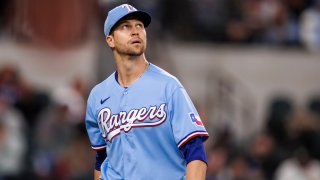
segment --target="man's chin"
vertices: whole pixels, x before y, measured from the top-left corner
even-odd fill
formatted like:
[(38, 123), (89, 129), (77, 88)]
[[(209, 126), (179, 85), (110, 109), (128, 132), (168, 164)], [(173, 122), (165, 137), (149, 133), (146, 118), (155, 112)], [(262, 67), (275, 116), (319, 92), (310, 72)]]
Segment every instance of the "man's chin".
[(140, 56), (145, 52), (141, 49), (139, 50), (128, 51), (127, 54), (131, 56)]
[(144, 53), (143, 52), (141, 53), (128, 53), (129, 56), (140, 56)]
[(124, 55), (133, 56), (140, 56), (145, 52), (144, 50), (146, 49), (142, 48), (138, 48), (134, 49), (128, 49), (124, 51), (118, 50), (119, 53)]

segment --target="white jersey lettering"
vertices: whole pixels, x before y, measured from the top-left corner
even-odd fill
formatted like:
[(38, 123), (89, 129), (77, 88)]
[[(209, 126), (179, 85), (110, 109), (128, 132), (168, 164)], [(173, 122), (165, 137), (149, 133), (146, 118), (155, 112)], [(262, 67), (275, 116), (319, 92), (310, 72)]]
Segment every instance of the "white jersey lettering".
[[(158, 109), (157, 106), (150, 106), (148, 109), (144, 107), (140, 109), (133, 109), (128, 112), (122, 111), (117, 114), (112, 114), (112, 111), (108, 107), (101, 109), (98, 115), (99, 123), (101, 124), (102, 132), (102, 136), (110, 142), (111, 142), (113, 138), (120, 134), (121, 130), (127, 133), (133, 128), (140, 127), (150, 127), (157, 126), (163, 123), (166, 119), (167, 114), (165, 110), (166, 104), (161, 104)], [(151, 121), (147, 121), (148, 118)]]

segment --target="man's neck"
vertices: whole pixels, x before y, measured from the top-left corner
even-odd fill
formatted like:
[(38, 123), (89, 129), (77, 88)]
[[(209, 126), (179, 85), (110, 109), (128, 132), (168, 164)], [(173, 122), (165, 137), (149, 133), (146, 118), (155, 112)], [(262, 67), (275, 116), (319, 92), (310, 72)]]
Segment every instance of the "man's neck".
[(118, 76), (118, 81), (120, 85), (124, 87), (128, 87), (130, 86), (137, 80), (141, 77), (147, 68), (148, 67), (148, 63), (143, 53), (141, 56), (128, 56), (116, 57), (116, 61)]

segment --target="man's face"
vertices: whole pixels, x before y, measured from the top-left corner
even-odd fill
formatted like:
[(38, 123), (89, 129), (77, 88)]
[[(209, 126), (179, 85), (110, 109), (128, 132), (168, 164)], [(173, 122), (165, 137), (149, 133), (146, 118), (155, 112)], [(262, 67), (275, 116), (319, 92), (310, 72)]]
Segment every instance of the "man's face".
[(146, 33), (143, 22), (139, 20), (132, 18), (129, 17), (119, 22), (110, 36), (107, 36), (107, 41), (109, 46), (120, 54), (134, 56), (138, 56), (142, 55), (145, 51), (146, 47)]

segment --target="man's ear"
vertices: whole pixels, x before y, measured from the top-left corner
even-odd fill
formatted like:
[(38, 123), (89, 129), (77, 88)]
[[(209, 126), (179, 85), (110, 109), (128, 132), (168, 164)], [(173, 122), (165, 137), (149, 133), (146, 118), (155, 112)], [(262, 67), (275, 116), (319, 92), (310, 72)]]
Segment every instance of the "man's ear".
[(108, 45), (110, 48), (114, 48), (114, 40), (112, 36), (108, 35), (107, 37), (106, 35), (106, 41)]

